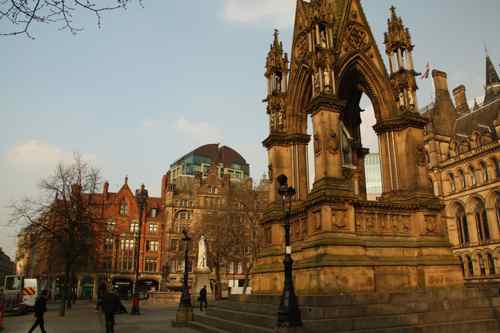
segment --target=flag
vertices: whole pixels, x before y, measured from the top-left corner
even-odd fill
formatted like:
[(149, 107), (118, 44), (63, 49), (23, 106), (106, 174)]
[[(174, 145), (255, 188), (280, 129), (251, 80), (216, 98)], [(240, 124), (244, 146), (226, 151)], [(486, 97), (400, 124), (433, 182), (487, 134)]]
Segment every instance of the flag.
[(425, 69), (424, 73), (421, 75), (420, 79), (424, 80), (429, 78), (430, 73), (431, 69), (431, 66), (429, 62), (428, 62)]

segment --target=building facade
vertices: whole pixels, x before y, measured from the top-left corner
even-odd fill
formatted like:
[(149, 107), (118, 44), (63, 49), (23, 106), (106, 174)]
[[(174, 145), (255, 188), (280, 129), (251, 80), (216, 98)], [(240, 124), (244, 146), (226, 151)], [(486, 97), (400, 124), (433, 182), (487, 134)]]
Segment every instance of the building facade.
[[(97, 247), (95, 261), (78, 268), (73, 277), (73, 285), (79, 298), (90, 298), (95, 297), (99, 286), (104, 283), (117, 288), (123, 298), (130, 298), (135, 281), (136, 259), (136, 251), (139, 237), (139, 209), (135, 195), (130, 189), (127, 176), (124, 183), (117, 192), (109, 192), (109, 182), (104, 183), (102, 192), (93, 194), (92, 198), (96, 221), (105, 225), (99, 235), (95, 235)], [(148, 197), (146, 207), (143, 213), (140, 235), (138, 289), (143, 290), (159, 289), (163, 274), (160, 261), (163, 229), (163, 209), (160, 198)], [(37, 241), (27, 227), (18, 235), (17, 250), (17, 274), (32, 277), (38, 278), (42, 287), (50, 290), (56, 298), (62, 291), (63, 269), (60, 261), (54, 257), (54, 248), (45, 241)]]
[(433, 76), (436, 98), (434, 103), (423, 113), (430, 120), (426, 129), (425, 146), (431, 184), (435, 195), (441, 198), (445, 205), (449, 237), (455, 254), (459, 257), (466, 283), (500, 282), (498, 259), (500, 254), (500, 84), (499, 77), (491, 59), (487, 55), (486, 67), (485, 97), (481, 104), (476, 101), (472, 110), (468, 104), (465, 87), (461, 85), (453, 89), (454, 105), (448, 88), (446, 72), (433, 71)]
[[(165, 288), (172, 290), (181, 290), (182, 286), (184, 266), (184, 247), (182, 230), (192, 231), (206, 219), (207, 214), (214, 214), (218, 211), (226, 210), (229, 191), (242, 186), (252, 188), (252, 181), (249, 176), (249, 165), (241, 155), (230, 147), (213, 144), (209, 144), (197, 148), (172, 164), (170, 169), (163, 178), (162, 187), (162, 201), (164, 205), (165, 231), (165, 246), (162, 251), (163, 255), (163, 264), (168, 270), (168, 278), (165, 282)], [(221, 272), (221, 281), (234, 291), (241, 290), (245, 276), (243, 267), (249, 263), (244, 258), (224, 263)], [(192, 240), (189, 245), (192, 250), (190, 254), (190, 263), (196, 263), (198, 240)], [(215, 280), (215, 273), (212, 266), (210, 277), (213, 283)], [(190, 268), (191, 273), (196, 270), (196, 265), (192, 264)], [(266, 188), (261, 186), (257, 191), (262, 191)]]

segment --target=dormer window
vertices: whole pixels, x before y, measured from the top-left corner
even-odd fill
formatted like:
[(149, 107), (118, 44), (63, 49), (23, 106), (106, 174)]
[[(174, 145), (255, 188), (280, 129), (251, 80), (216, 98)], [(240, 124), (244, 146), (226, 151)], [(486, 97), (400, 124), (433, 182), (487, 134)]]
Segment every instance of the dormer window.
[(128, 205), (126, 201), (122, 201), (120, 205), (119, 212), (120, 216), (127, 216), (128, 214)]

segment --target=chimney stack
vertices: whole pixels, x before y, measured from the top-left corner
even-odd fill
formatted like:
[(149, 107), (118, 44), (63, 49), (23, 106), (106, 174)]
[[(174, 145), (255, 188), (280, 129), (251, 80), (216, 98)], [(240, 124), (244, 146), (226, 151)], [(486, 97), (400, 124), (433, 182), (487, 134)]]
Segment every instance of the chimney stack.
[(432, 76), (434, 81), (434, 85), (436, 90), (436, 96), (439, 91), (444, 91), (448, 92), (448, 86), (447, 75), (445, 72), (437, 70), (433, 70), (432, 72)]
[(109, 182), (107, 181), (106, 180), (103, 186), (103, 194), (107, 196), (109, 191)]
[(453, 89), (453, 93), (455, 101), (455, 105), (456, 109), (459, 114), (465, 114), (470, 112), (470, 110), (469, 106), (467, 102), (466, 93), (466, 89), (464, 85), (461, 85)]

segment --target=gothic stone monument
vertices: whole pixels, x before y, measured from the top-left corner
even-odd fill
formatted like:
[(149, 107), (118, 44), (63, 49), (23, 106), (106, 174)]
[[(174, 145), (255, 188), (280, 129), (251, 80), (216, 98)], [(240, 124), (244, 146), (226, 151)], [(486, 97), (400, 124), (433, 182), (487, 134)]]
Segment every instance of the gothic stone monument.
[[(412, 42), (410, 34), (392, 7), (385, 42), (390, 69), (386, 69), (359, 1), (312, 0), (297, 2), (292, 52), (290, 63), (277, 34), (268, 55), (265, 75), (268, 80), (267, 113), (270, 117), (270, 134), (263, 143), (267, 149), (274, 189), (277, 175), (285, 174), (297, 191), (292, 216), (292, 240), (295, 286), (298, 294), (310, 295), (327, 293), (381, 291), (452, 286), (464, 283), (458, 260), (451, 253), (441, 202), (434, 196), (428, 179), (423, 145), (425, 121), (418, 112)], [(279, 293), (283, 284), (282, 264), (283, 242), (282, 212), (276, 191), (270, 191), (271, 208), (266, 213), (262, 224), (268, 241), (257, 262), (252, 284), (254, 293)], [(368, 150), (362, 146), (360, 128), (361, 123), (359, 102), (363, 93), (371, 99), (377, 123), (374, 127), (379, 139), (382, 174), (383, 194), (379, 201), (367, 201), (363, 161)], [(308, 117), (312, 117), (314, 156), (307, 156), (307, 145), (311, 139), (307, 133)], [(308, 174), (308, 158), (314, 158), (315, 178), (310, 192)]]
[[(269, 206), (261, 222), (265, 244), (256, 261), (252, 277), (252, 294), (219, 302), (205, 314), (196, 317), (195, 325), (216, 327), (223, 332), (277, 332), (277, 312), (284, 283), (284, 214), (277, 191), (277, 176), (284, 174), (296, 191), (290, 215), (294, 283), (305, 331), (309, 333), (354, 332), (455, 332), (498, 332), (497, 315), (500, 304), (498, 293), (463, 288), (463, 275), (459, 261), (452, 253), (447, 233), (445, 212), (442, 204), (434, 195), (427, 175), (424, 145), (424, 128), (426, 121), (418, 112), (412, 40), (408, 29), (392, 7), (385, 37), (385, 47), (389, 68), (383, 62), (359, 0), (297, 0), (291, 59), (285, 54), (277, 30), (267, 58), (265, 76), (268, 82), (267, 109), (270, 133), (263, 143), (268, 152), (269, 171), (272, 182)], [(376, 121), (374, 128), (378, 136), (381, 162), (383, 193), (376, 201), (367, 201), (364, 158), (368, 151), (361, 143), (359, 102), (364, 93), (371, 101)], [(314, 159), (315, 179), (308, 179), (308, 158)], [(309, 142), (315, 146), (313, 156), (307, 155)], [(312, 135), (308, 135), (308, 117), (312, 120)]]

